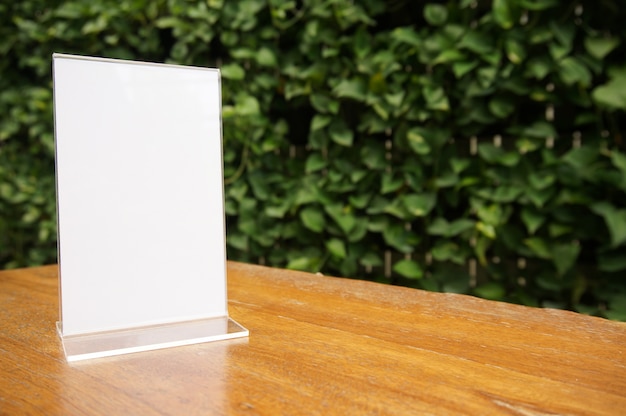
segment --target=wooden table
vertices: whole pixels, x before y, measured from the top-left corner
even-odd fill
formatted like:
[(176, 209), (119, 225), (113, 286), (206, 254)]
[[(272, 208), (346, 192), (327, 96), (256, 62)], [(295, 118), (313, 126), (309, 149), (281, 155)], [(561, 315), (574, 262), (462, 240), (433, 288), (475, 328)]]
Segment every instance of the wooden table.
[(66, 364), (54, 326), (58, 316), (57, 268), (53, 266), (0, 272), (0, 414), (91, 415), (231, 414), (258, 415), (464, 414), (473, 415), (626, 415), (626, 325), (564, 311), (534, 309), (451, 294), (440, 294), (347, 279), (340, 279), (236, 263), (228, 263), (230, 316), (251, 330), (249, 339), (216, 342)]

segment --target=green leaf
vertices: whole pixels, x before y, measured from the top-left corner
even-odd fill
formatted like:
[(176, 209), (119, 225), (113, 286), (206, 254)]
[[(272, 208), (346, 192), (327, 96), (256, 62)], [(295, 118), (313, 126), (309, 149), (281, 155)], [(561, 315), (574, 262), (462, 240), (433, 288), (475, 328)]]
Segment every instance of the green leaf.
[(221, 39), (223, 45), (228, 47), (230, 48), (234, 48), (236, 47), (238, 42), (239, 42), (239, 36), (236, 32), (225, 31), (220, 34), (220, 41)]
[(305, 271), (312, 272), (316, 270), (319, 263), (319, 259), (312, 257), (308, 257), (304, 256), (302, 257), (298, 257), (290, 260), (286, 266), (287, 269)]
[(588, 53), (599, 60), (603, 59), (620, 44), (619, 38), (612, 37), (606, 38), (607, 37), (601, 38), (587, 36), (584, 41), (584, 45)]
[(371, 199), (372, 195), (367, 193), (363, 193), (365, 194), (358, 194), (352, 195), (349, 197), (349, 201), (352, 206), (356, 208), (363, 209), (367, 207)]
[(350, 174), (350, 178), (351, 182), (356, 183), (360, 182), (363, 178), (367, 176), (368, 172), (368, 171), (364, 169), (359, 169), (361, 170), (353, 170)]
[(407, 138), (410, 146), (417, 154), (424, 155), (430, 153), (432, 148), (440, 148), (447, 142), (450, 137), (450, 133), (448, 129), (432, 127), (425, 128), (423, 127), (414, 127), (407, 131)]
[(403, 179), (398, 177), (394, 177), (392, 173), (383, 173), (381, 181), (381, 193), (384, 194), (398, 190), (404, 183)]
[[(587, 205), (593, 202), (593, 200), (587, 193), (582, 190), (572, 189), (565, 188), (560, 191), (557, 197), (555, 202), (560, 205), (565, 204), (576, 204)], [(569, 174), (571, 175), (571, 171)]]
[(461, 78), (466, 74), (468, 73), (478, 66), (478, 62), (476, 61), (468, 61), (464, 62), (454, 62), (452, 66), (453, 71), (455, 75), (457, 78)]
[(612, 310), (608, 310), (604, 312), (604, 314), (608, 320), (618, 321), (622, 322), (626, 321), (626, 311), (618, 310), (614, 311)]
[(310, 130), (313, 131), (319, 130), (327, 126), (332, 121), (332, 117), (325, 115), (317, 114), (312, 118)]
[(406, 27), (399, 27), (394, 29), (391, 33), (391, 38), (398, 42), (407, 44), (413, 46), (420, 46), (422, 43), (422, 39), (420, 36), (412, 26)]
[(307, 207), (300, 212), (300, 218), (305, 227), (312, 231), (319, 233), (323, 231), (326, 223), (324, 215), (319, 209), (312, 207)]
[(598, 87), (593, 90), (592, 95), (593, 99), (599, 104), (605, 107), (621, 109), (626, 109), (626, 90), (622, 89), (616, 88), (616, 85), (611, 85), (610, 83)]
[(265, 212), (265, 213), (268, 217), (277, 218), (283, 218), (290, 207), (290, 205), (288, 201), (284, 201), (281, 205), (275, 206), (270, 206), (266, 207)]
[(391, 105), (395, 107), (400, 107), (404, 99), (406, 94), (404, 90), (394, 94), (386, 94), (385, 96), (385, 100)]
[(378, 254), (371, 252), (369, 252), (359, 258), (359, 262), (362, 266), (367, 267), (378, 267), (383, 265), (384, 264), (381, 258)]
[(416, 127), (411, 129), (407, 132), (407, 136), (408, 142), (412, 150), (419, 155), (424, 155), (429, 154), (431, 150), (430, 146), (425, 139), (423, 134), (425, 129), (420, 127)]
[(475, 225), (475, 221), (469, 219), (465, 219), (461, 218), (454, 221), (450, 223), (449, 228), (447, 234), (448, 237), (456, 236), (470, 229), (472, 229)]
[(586, 145), (581, 147), (572, 149), (563, 156), (562, 160), (566, 163), (579, 170), (582, 170), (586, 168), (592, 163), (596, 161), (599, 155), (599, 150), (597, 147), (587, 146)]
[(236, 110), (239, 115), (243, 116), (247, 116), (256, 115), (260, 113), (260, 105), (257, 99), (253, 96), (245, 94), (243, 94), (237, 98), (236, 103)]
[(516, 141), (516, 147), (519, 152), (523, 154), (535, 151), (541, 148), (543, 144), (539, 140), (535, 139), (527, 138), (521, 138)]
[(310, 85), (303, 85), (298, 82), (286, 82), (284, 89), (284, 94), (286, 99), (289, 100), (296, 97), (305, 95), (309, 95), (311, 91)]
[(441, 174), (440, 176), (436, 177), (434, 183), (439, 188), (446, 188), (456, 186), (459, 182), (460, 179), (458, 175), (452, 171), (448, 171)]
[(518, 186), (512, 185), (501, 185), (495, 188), (487, 188), (475, 190), (476, 194), (486, 199), (491, 200), (497, 202), (512, 202), (517, 199), (522, 192), (523, 192), (523, 188)]
[(372, 107), (376, 113), (380, 118), (381, 119), (385, 121), (389, 119), (389, 113), (388, 109), (389, 107), (383, 104), (379, 103), (373, 103)]
[(544, 139), (550, 137), (557, 137), (557, 133), (555, 128), (551, 123), (544, 121), (536, 121), (529, 126), (522, 129), (521, 135), (532, 138), (539, 138)]
[(386, 165), (385, 150), (383, 146), (378, 144), (374, 142), (370, 142), (361, 147), (361, 157), (364, 165), (373, 170), (377, 170), (384, 169)]
[(573, 242), (569, 243), (554, 244), (552, 248), (552, 258), (557, 270), (557, 273), (562, 276), (573, 267), (577, 259), (580, 252), (581, 246), (577, 243)]
[(526, 51), (522, 44), (518, 41), (514, 39), (508, 39), (505, 43), (505, 48), (507, 57), (509, 61), (516, 65), (520, 64), (525, 59), (526, 55)]
[(488, 105), (490, 112), (499, 118), (505, 118), (512, 114), (515, 109), (515, 101), (504, 97), (495, 97), (490, 100)]
[(519, 0), (519, 4), (522, 8), (534, 11), (544, 10), (550, 8), (557, 6), (559, 4), (559, 0)]
[(450, 107), (448, 99), (443, 89), (444, 88), (428, 85), (423, 88), (423, 94), (427, 104), (427, 108), (433, 110), (445, 111), (449, 111)]
[(505, 152), (501, 147), (498, 147), (491, 143), (486, 143), (482, 142), (484, 143), (479, 143), (478, 148), (478, 153), (481, 158), (486, 161), (490, 163), (497, 163), (503, 156)]
[(554, 188), (551, 187), (539, 190), (531, 187), (526, 188), (526, 192), (525, 196), (533, 203), (535, 207), (540, 208), (542, 207), (554, 196), (555, 192)]
[(221, 67), (220, 71), (222, 76), (227, 79), (236, 80), (240, 80), (244, 79), (245, 75), (245, 71), (241, 66), (236, 63), (229, 63), (231, 64), (226, 64)]
[(441, 283), (441, 289), (447, 293), (467, 293), (470, 286), (471, 277), (466, 273), (456, 268), (445, 265), (438, 265), (433, 272), (432, 276), (433, 280)]
[(408, 230), (401, 224), (393, 223), (383, 229), (383, 237), (386, 244), (403, 253), (412, 253), (419, 242), (419, 237), (415, 233)]
[(529, 234), (534, 234), (544, 223), (546, 219), (545, 215), (543, 215), (536, 209), (529, 207), (523, 207), (521, 214), (521, 218), (525, 225), (527, 229)]
[(538, 190), (542, 190), (547, 188), (554, 184), (556, 180), (556, 175), (546, 172), (532, 172), (528, 177), (529, 183), (532, 187), (534, 189)]
[(356, 32), (353, 37), (354, 42), (353, 42), (355, 54), (358, 59), (362, 59), (371, 53), (371, 38), (368, 33), (362, 25)]
[(249, 237), (241, 233), (233, 232), (229, 232), (227, 236), (227, 241), (228, 245), (242, 251), (249, 251)]
[[(487, 34), (481, 31), (469, 29), (459, 43), (457, 47), (461, 49), (465, 48), (479, 55), (483, 55), (487, 54), (491, 52), (493, 48), (493, 39)], [(478, 64), (474, 62), (472, 63), (474, 66)], [(466, 64), (470, 66), (470, 63)]]
[(448, 237), (453, 237), (458, 235), (474, 227), (475, 223), (473, 220), (461, 218), (454, 221), (450, 223), (445, 219), (441, 217), (437, 217), (428, 227), (427, 232), (432, 235), (436, 235)]
[(619, 209), (607, 202), (604, 201), (595, 203), (591, 206), (591, 210), (595, 213), (602, 216), (604, 219), (607, 227), (611, 236), (611, 247), (615, 248), (626, 242), (626, 209)]
[(610, 108), (626, 109), (626, 66), (622, 67), (611, 68), (608, 72), (610, 81), (594, 89), (592, 93), (592, 97), (599, 105)]
[(501, 300), (505, 297), (506, 291), (504, 287), (501, 283), (493, 282), (489, 282), (476, 287), (473, 291), (474, 294), (482, 298), (490, 300)]
[(354, 136), (354, 133), (347, 127), (343, 121), (334, 120), (330, 126), (328, 131), (331, 138), (334, 142), (340, 145), (348, 147), (352, 145)]
[(519, 17), (517, 10), (515, 8), (513, 0), (493, 0), (492, 5), (492, 13), (495, 21), (504, 29), (511, 29), (518, 19)]
[[(376, 233), (380, 233), (384, 231), (388, 226), (390, 221), (388, 217), (384, 216), (370, 215), (367, 226), (368, 231), (371, 231)], [(375, 202), (371, 205), (379, 203), (376, 199), (374, 199)], [(382, 212), (382, 209), (377, 209), (378, 213)], [(387, 203), (382, 200), (385, 205)], [(370, 212), (368, 209), (368, 215)]]
[(424, 12), (423, 12), (425, 20), (430, 24), (434, 26), (439, 26), (445, 23), (448, 17), (448, 12), (446, 7), (442, 5), (438, 4), (427, 4), (424, 8)]
[(461, 180), (457, 186), (458, 190), (459, 189), (467, 187), (471, 187), (481, 182), (480, 178), (476, 176), (467, 176)]
[(466, 158), (460, 158), (454, 157), (449, 160), (449, 161), (453, 171), (457, 174), (459, 174), (465, 170), (469, 167), (471, 163), (470, 159)]
[(552, 32), (561, 45), (562, 45), (570, 49), (573, 42), (576, 31), (573, 21), (569, 20), (552, 20), (549, 25)]
[(483, 235), (489, 239), (494, 240), (496, 237), (496, 232), (495, 227), (491, 224), (485, 223), (480, 221), (476, 223), (476, 229)]
[(623, 252), (617, 250), (613, 250), (613, 251), (601, 253), (598, 257), (598, 266), (599, 270), (607, 272), (616, 272), (626, 270), (626, 257)]
[(365, 83), (362, 79), (352, 79), (350, 80), (344, 79), (333, 89), (333, 93), (340, 98), (344, 97), (353, 99), (361, 102), (365, 101), (366, 93), (367, 89)]
[[(376, 72), (370, 76), (368, 84), (368, 89), (375, 94), (380, 94), (381, 95), (385, 93), (387, 89), (387, 84), (384, 76), (382, 72)], [(384, 120), (387, 118), (383, 116)]]
[(505, 152), (502, 148), (498, 147), (491, 143), (480, 143), (478, 147), (478, 152), (480, 157), (487, 162), (495, 164), (499, 164), (510, 167), (516, 166), (521, 158), (521, 155), (517, 152)]
[(549, 93), (543, 88), (539, 87), (536, 87), (531, 90), (529, 96), (533, 101), (540, 102), (547, 102), (551, 100), (550, 93)]
[(531, 76), (538, 80), (544, 79), (552, 69), (552, 64), (548, 57), (544, 56), (530, 58), (526, 64), (526, 76)]
[(467, 259), (467, 255), (464, 251), (460, 249), (459, 245), (451, 241), (447, 240), (442, 240), (435, 245), (432, 250), (432, 254), (434, 259), (441, 262), (450, 261), (457, 264), (464, 265)]
[(492, 87), (497, 77), (498, 73), (498, 69), (495, 67), (484, 67), (477, 70), (478, 75), (477, 79), (481, 88), (486, 89)]
[(537, 277), (536, 282), (540, 288), (553, 292), (558, 292), (566, 288), (566, 283), (565, 279), (560, 278), (553, 273), (542, 273)]
[(103, 32), (107, 28), (108, 22), (107, 15), (102, 14), (93, 20), (86, 22), (82, 29), (82, 33), (85, 35)]
[(247, 48), (238, 48), (230, 51), (230, 54), (233, 58), (241, 60), (245, 60), (253, 58), (255, 55), (255, 51), (251, 49)]
[(256, 59), (258, 64), (262, 66), (273, 67), (277, 67), (277, 59), (275, 53), (270, 49), (266, 47), (261, 47), (256, 54)]
[(392, 202), (385, 206), (383, 212), (394, 216), (402, 220), (409, 220), (410, 216), (402, 202), (401, 197), (396, 199), (392, 200)]
[(532, 252), (537, 256), (544, 259), (552, 259), (552, 253), (548, 244), (545, 240), (539, 237), (532, 237), (524, 240), (524, 244), (531, 249)]
[(366, 217), (364, 218), (360, 218), (352, 229), (347, 236), (347, 240), (352, 243), (362, 241), (368, 232), (368, 225), (369, 221)]
[(332, 256), (342, 259), (346, 257), (347, 253), (345, 245), (343, 241), (336, 238), (332, 238), (331, 240), (326, 241), (325, 245), (328, 250)]
[(614, 166), (620, 170), (623, 174), (626, 174), (626, 154), (623, 153), (618, 150), (613, 150), (611, 153), (611, 160)]
[(472, 206), (476, 213), (479, 218), (483, 221), (488, 224), (495, 225), (499, 225), (503, 224), (509, 219), (511, 209), (508, 205), (492, 203), (487, 204), (482, 201), (472, 200)]
[(455, 49), (449, 49), (441, 52), (432, 62), (433, 65), (442, 64), (448, 64), (453, 62), (462, 61), (466, 59), (465, 54)]
[(579, 59), (572, 57), (566, 57), (559, 63), (560, 69), (560, 76), (564, 83), (568, 85), (579, 84), (584, 87), (590, 86), (591, 82), (592, 76), (589, 70)]
[(312, 153), (307, 159), (305, 165), (305, 172), (308, 174), (317, 171), (326, 167), (327, 163), (320, 153)]
[(268, 199), (270, 195), (270, 185), (265, 176), (249, 175), (248, 180), (255, 197), (259, 200), (263, 200), (263, 201)]
[(432, 235), (448, 236), (449, 222), (445, 218), (439, 217), (434, 219), (432, 223), (427, 227), (427, 232)]
[(425, 216), (434, 208), (437, 199), (436, 194), (432, 193), (424, 193), (422, 194), (411, 194), (404, 196), (402, 200), (404, 205), (410, 214), (416, 217), (420, 217)]
[(35, 206), (31, 205), (23, 215), (22, 218), (22, 222), (26, 224), (31, 224), (38, 220), (40, 218), (41, 214), (40, 210)]
[(327, 213), (339, 226), (345, 234), (349, 234), (356, 224), (356, 218), (351, 214), (351, 210), (348, 206), (344, 208), (341, 204), (326, 205), (324, 208)]
[(339, 103), (338, 101), (324, 95), (318, 94), (310, 94), (310, 100), (311, 104), (316, 111), (320, 113), (326, 113), (337, 114), (339, 110)]
[(412, 260), (403, 259), (395, 263), (393, 267), (394, 271), (404, 277), (410, 279), (419, 279), (423, 277), (423, 271), (419, 264)]

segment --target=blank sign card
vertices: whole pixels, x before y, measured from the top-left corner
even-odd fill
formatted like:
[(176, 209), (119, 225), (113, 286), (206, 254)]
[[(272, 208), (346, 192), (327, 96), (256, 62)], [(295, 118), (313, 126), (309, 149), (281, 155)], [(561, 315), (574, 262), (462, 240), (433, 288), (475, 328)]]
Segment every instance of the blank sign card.
[(228, 318), (226, 288), (224, 203), (222, 165), (221, 94), (219, 69), (212, 69), (54, 54), (53, 61), (59, 264), (61, 297), (59, 330), (68, 361), (248, 335), (247, 331)]

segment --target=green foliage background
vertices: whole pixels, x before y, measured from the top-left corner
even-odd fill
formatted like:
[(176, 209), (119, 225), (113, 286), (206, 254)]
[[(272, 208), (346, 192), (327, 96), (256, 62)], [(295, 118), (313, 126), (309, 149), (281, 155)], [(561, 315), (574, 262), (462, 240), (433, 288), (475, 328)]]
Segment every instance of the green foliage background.
[(560, 2), (556, 0), (517, 0), (422, 2), (407, 0), (243, 0), (239, 1), (129, 0), (27, 0), (0, 5), (0, 267), (16, 267), (56, 262), (51, 52), (221, 67), (223, 79), (225, 176), (229, 258), (444, 291), (458, 292), (531, 305), (560, 307), (626, 320), (626, 155), (622, 136), (626, 103), (626, 13), (618, 0)]

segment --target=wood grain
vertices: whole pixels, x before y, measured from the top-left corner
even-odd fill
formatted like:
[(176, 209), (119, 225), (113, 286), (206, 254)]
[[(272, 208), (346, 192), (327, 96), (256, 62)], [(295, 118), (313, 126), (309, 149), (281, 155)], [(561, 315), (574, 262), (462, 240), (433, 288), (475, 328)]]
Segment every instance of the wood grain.
[(28, 414), (65, 415), (83, 414), (199, 415), (216, 414), (275, 415), (432, 414), (507, 415), (626, 415), (626, 324), (555, 310), (527, 308), (460, 295), (434, 293), (355, 280), (333, 278), (238, 263), (228, 263), (229, 314), (252, 332), (249, 339), (216, 342), (67, 364), (53, 326), (58, 317), (57, 269), (53, 266), (0, 272), (0, 415)]

